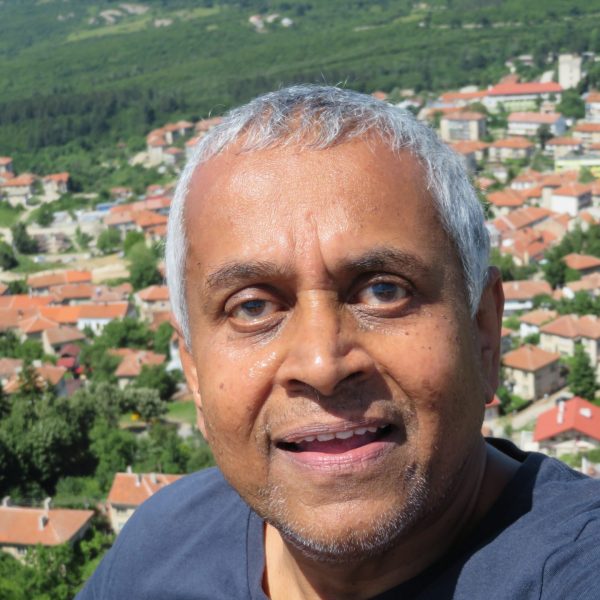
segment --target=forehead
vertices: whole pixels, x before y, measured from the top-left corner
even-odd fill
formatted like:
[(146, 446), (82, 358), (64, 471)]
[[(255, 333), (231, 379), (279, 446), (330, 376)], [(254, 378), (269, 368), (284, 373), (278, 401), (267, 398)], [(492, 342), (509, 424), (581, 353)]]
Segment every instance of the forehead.
[(212, 263), (265, 257), (282, 261), (290, 259), (289, 254), (308, 255), (318, 244), (320, 252), (333, 255), (365, 250), (374, 245), (400, 245), (402, 250), (422, 253), (428, 260), (449, 260), (448, 239), (440, 224), (420, 163), (407, 151), (396, 153), (378, 140), (356, 139), (322, 150), (285, 146), (250, 152), (241, 152), (234, 146), (200, 166), (193, 176), (186, 206), (186, 224), (191, 254), (207, 268)]

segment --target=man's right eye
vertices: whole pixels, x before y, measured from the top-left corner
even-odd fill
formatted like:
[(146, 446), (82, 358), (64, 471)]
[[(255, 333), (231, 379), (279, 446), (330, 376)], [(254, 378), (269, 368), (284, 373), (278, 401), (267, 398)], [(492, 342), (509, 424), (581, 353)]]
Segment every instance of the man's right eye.
[(264, 299), (248, 299), (237, 303), (230, 309), (226, 310), (231, 318), (241, 323), (249, 324), (266, 319), (280, 310), (281, 306), (276, 302)]

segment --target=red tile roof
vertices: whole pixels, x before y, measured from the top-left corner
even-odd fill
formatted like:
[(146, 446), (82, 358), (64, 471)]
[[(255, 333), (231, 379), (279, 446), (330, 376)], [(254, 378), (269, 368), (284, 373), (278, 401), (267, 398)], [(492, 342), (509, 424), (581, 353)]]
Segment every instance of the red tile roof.
[(577, 147), (581, 146), (581, 140), (569, 137), (554, 137), (546, 142), (546, 147), (563, 146), (577, 146)]
[(443, 118), (447, 120), (458, 121), (478, 121), (485, 120), (485, 115), (481, 113), (472, 111), (457, 111), (457, 112), (446, 114)]
[(509, 188), (504, 190), (490, 193), (487, 196), (488, 201), (497, 208), (506, 207), (520, 207), (524, 205), (525, 200), (523, 196), (518, 192)]
[(179, 479), (182, 475), (164, 474), (147, 474), (125, 473), (116, 473), (107, 500), (108, 503), (114, 505), (136, 507), (162, 488)]
[(549, 295), (553, 292), (551, 286), (545, 281), (520, 280), (522, 281), (503, 282), (504, 295), (506, 300), (530, 300), (539, 295)]
[(573, 131), (583, 133), (600, 133), (600, 123), (578, 122), (573, 129)]
[(537, 309), (526, 313), (519, 317), (519, 321), (523, 323), (532, 325), (541, 326), (555, 319), (558, 315), (557, 311), (546, 309)]
[(90, 510), (53, 509), (47, 511), (43, 509), (7, 506), (0, 506), (0, 545), (30, 545), (41, 544), (47, 546), (52, 546), (66, 543), (75, 537), (82, 529), (88, 525), (95, 513)]
[(497, 148), (520, 149), (526, 149), (533, 148), (534, 144), (530, 141), (523, 137), (516, 136), (516, 137), (509, 138), (498, 140), (492, 143), (490, 147)]
[(62, 183), (68, 183), (71, 175), (67, 172), (57, 173), (48, 175), (42, 178), (44, 181)]
[(31, 296), (24, 294), (14, 295), (0, 296), (0, 309), (14, 309), (19, 310), (35, 308), (48, 305), (54, 301), (54, 297), (50, 295), (42, 296)]
[(163, 354), (154, 353), (150, 351), (125, 348), (110, 350), (109, 353), (115, 355), (124, 357), (114, 373), (117, 378), (134, 378), (140, 375), (143, 366), (148, 365), (150, 366), (163, 364), (167, 357)]
[(600, 92), (596, 91), (590, 91), (587, 96), (585, 100), (588, 103), (600, 103)]
[(64, 344), (75, 341), (80, 341), (85, 339), (85, 335), (79, 330), (70, 326), (58, 326), (46, 330), (45, 336), (49, 344), (52, 346)]
[(512, 230), (518, 230), (530, 226), (534, 223), (540, 222), (552, 216), (552, 211), (539, 207), (522, 207), (511, 212), (507, 215), (503, 215), (495, 219), (493, 223), (499, 231)]
[(448, 92), (441, 94), (440, 99), (442, 102), (449, 103), (459, 101), (473, 101), (487, 97), (487, 90), (480, 90), (473, 92)]
[(0, 156), (0, 166), (6, 166), (12, 163), (13, 161), (14, 160), (10, 157), (8, 157)]
[(35, 275), (30, 275), (27, 280), (27, 284), (34, 289), (39, 288), (45, 288), (54, 285), (73, 283), (88, 283), (92, 281), (92, 276), (90, 271), (65, 270), (67, 271), (61, 271)]
[(22, 174), (22, 175), (12, 178), (0, 185), (4, 187), (25, 187), (30, 186), (34, 184), (36, 180), (36, 176), (29, 174)]
[(561, 354), (548, 352), (534, 345), (524, 345), (519, 348), (505, 354), (502, 358), (502, 362), (505, 367), (534, 372), (559, 360)]
[(575, 338), (584, 337), (590, 339), (600, 339), (600, 321), (597, 317), (590, 315), (581, 316), (571, 315), (563, 315), (544, 325), (540, 329), (541, 333), (567, 338)]
[(594, 256), (572, 253), (564, 256), (563, 260), (568, 267), (575, 270), (586, 270), (592, 268), (596, 268), (600, 267), (600, 260)]
[(493, 87), (488, 91), (488, 95), (493, 96), (523, 95), (542, 94), (560, 93), (564, 90), (558, 83), (552, 82), (543, 83), (535, 82), (531, 82), (529, 83), (513, 83), (499, 84)]
[(538, 442), (548, 440), (563, 433), (570, 432), (587, 436), (600, 442), (600, 408), (580, 397), (575, 397), (539, 415), (535, 427), (533, 439)]
[(137, 296), (142, 300), (146, 302), (169, 301), (169, 293), (167, 285), (153, 285), (137, 292)]
[(591, 186), (588, 184), (584, 184), (572, 182), (566, 184), (559, 188), (553, 191), (553, 195), (580, 197), (591, 192)]
[(509, 115), (508, 120), (509, 123), (530, 123), (549, 124), (553, 124), (562, 118), (562, 114), (556, 113), (523, 112), (522, 112), (514, 112)]
[(98, 319), (102, 320), (107, 319), (122, 319), (126, 316), (129, 309), (129, 302), (113, 302), (115, 303), (101, 304), (97, 303), (83, 304), (73, 307), (79, 309), (78, 316), (78, 320), (87, 319)]

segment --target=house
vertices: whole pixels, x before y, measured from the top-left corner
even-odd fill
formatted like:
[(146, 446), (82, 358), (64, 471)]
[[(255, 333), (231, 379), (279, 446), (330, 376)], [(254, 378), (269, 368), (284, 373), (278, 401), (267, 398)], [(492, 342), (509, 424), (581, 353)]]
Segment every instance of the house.
[(586, 451), (600, 447), (600, 408), (582, 398), (576, 396), (564, 402), (559, 402), (558, 405), (538, 416), (534, 432), (534, 440), (539, 443), (540, 450), (552, 455), (558, 456)]
[(462, 111), (444, 115), (440, 121), (440, 135), (443, 141), (476, 141), (481, 140), (486, 133), (486, 118), (484, 114), (470, 111)]
[(0, 179), (2, 179), (5, 175), (9, 174), (9, 176), (14, 176), (13, 159), (10, 157), (0, 156)]
[(581, 209), (591, 206), (592, 202), (591, 186), (579, 183), (568, 183), (552, 191), (551, 205), (551, 210), (555, 212), (567, 214), (573, 217), (577, 216)]
[(489, 157), (490, 161), (503, 161), (509, 159), (529, 159), (533, 154), (535, 150), (535, 144), (523, 137), (514, 137), (495, 141), (489, 145)]
[(482, 101), (487, 95), (487, 90), (475, 90), (473, 91), (446, 92), (440, 95), (439, 99), (439, 103), (444, 106), (451, 106), (455, 108), (462, 108), (474, 103)]
[(521, 193), (512, 189), (508, 188), (500, 191), (487, 193), (487, 199), (493, 208), (496, 215), (508, 215), (510, 212), (523, 207), (525, 203), (525, 199)]
[(566, 131), (567, 127), (564, 117), (559, 113), (521, 112), (513, 112), (508, 117), (508, 135), (535, 137), (542, 126), (547, 126), (550, 132), (554, 136), (560, 136)]
[(590, 91), (585, 97), (585, 121), (592, 123), (600, 123), (600, 92), (596, 91)]
[(556, 243), (557, 239), (555, 235), (548, 231), (540, 230), (528, 227), (513, 231), (504, 232), (500, 249), (502, 254), (511, 254), (516, 264), (520, 266), (541, 262), (544, 259), (545, 253), (550, 247)]
[[(68, 369), (61, 366), (57, 366), (50, 364), (41, 364), (40, 361), (34, 361), (33, 364), (36, 375), (36, 385), (41, 391), (51, 387), (58, 396), (62, 396), (66, 395), (66, 383), (64, 377)], [(9, 395), (17, 393), (21, 387), (20, 374), (20, 369), (13, 376), (9, 377), (6, 383), (3, 387), (5, 393)]]
[(510, 184), (510, 187), (515, 190), (525, 190), (537, 187), (541, 183), (542, 174), (532, 169), (528, 169), (523, 171), (512, 180)]
[(493, 224), (497, 230), (503, 233), (510, 231), (514, 231), (538, 225), (542, 223), (552, 216), (552, 212), (543, 208), (530, 206), (521, 208), (514, 210), (507, 214), (494, 219)]
[(34, 194), (34, 185), (37, 179), (33, 174), (23, 174), (0, 184), (0, 193), (3, 193), (11, 206), (24, 206), (29, 203)]
[(534, 345), (524, 345), (519, 348), (503, 355), (502, 360), (504, 371), (504, 384), (511, 392), (526, 400), (536, 400), (559, 389), (563, 384), (563, 378), (560, 371), (559, 360), (561, 356), (557, 353), (548, 352)]
[(135, 220), (133, 211), (126, 211), (112, 212), (112, 211), (103, 218), (104, 225), (109, 228), (117, 229), (123, 235), (129, 231), (135, 230), (136, 228)]
[(488, 90), (483, 102), (490, 110), (494, 111), (498, 110), (501, 104), (508, 112), (517, 111), (523, 111), (535, 109), (538, 102), (543, 100), (547, 100), (553, 98), (559, 103), (562, 96), (563, 89), (558, 83), (552, 82), (543, 83), (539, 82), (529, 82), (527, 83), (499, 83)]
[(574, 355), (576, 344), (581, 343), (589, 357), (592, 365), (595, 367), (600, 357), (600, 319), (592, 315), (579, 316), (575, 315), (563, 315), (540, 327), (540, 347), (549, 352), (556, 352), (565, 357)]
[(165, 355), (146, 350), (139, 350), (128, 348), (110, 349), (109, 353), (122, 359), (115, 372), (119, 387), (123, 389), (141, 374), (142, 369), (144, 365), (153, 366), (160, 365), (164, 363), (166, 359)]
[(118, 534), (137, 507), (159, 490), (181, 478), (181, 475), (154, 473), (145, 474), (133, 473), (129, 467), (127, 473), (120, 472), (116, 473), (110, 490), (107, 499), (109, 521), (114, 532)]
[(18, 329), (23, 339), (41, 340), (44, 331), (57, 327), (58, 323), (38, 313), (30, 317), (21, 319), (18, 324)]
[(68, 192), (70, 180), (70, 174), (67, 172), (60, 172), (62, 173), (51, 174), (42, 178), (42, 183), (45, 195), (50, 196), (54, 199)]
[(565, 284), (562, 290), (562, 295), (568, 299), (573, 299), (578, 292), (585, 292), (594, 297), (600, 295), (600, 273), (591, 273), (593, 274), (583, 276), (579, 281), (570, 282)]
[(557, 318), (558, 314), (555, 310), (544, 309), (540, 308), (526, 313), (519, 317), (520, 326), (519, 331), (520, 337), (524, 338), (530, 335), (535, 335), (540, 333), (540, 327)]
[(567, 170), (575, 170), (580, 173), (583, 168), (589, 170), (596, 178), (600, 177), (600, 152), (593, 152), (589, 150), (586, 150), (582, 153), (577, 153), (571, 152), (555, 158), (555, 169), (559, 172)]
[(582, 276), (600, 272), (600, 259), (594, 256), (578, 254), (579, 253), (572, 253), (563, 257), (563, 260), (568, 268), (578, 271)]
[(115, 302), (111, 303), (97, 303), (83, 304), (71, 307), (77, 309), (77, 328), (83, 330), (88, 326), (95, 334), (99, 334), (108, 323), (116, 319), (122, 319), (129, 315), (131, 308), (128, 302)]
[(140, 312), (140, 316), (144, 319), (151, 320), (152, 313), (170, 311), (169, 291), (166, 285), (154, 285), (137, 292), (134, 296), (134, 301)]
[(505, 299), (504, 314), (508, 316), (518, 311), (523, 310), (527, 311), (533, 309), (533, 301), (536, 296), (545, 295), (551, 295), (552, 289), (550, 285), (545, 281), (522, 280), (520, 281), (502, 282)]
[(580, 140), (584, 148), (588, 148), (593, 144), (600, 143), (600, 123), (596, 122), (592, 122), (592, 123), (580, 121), (575, 126), (573, 129), (573, 137)]
[(70, 345), (74, 342), (81, 342), (86, 339), (84, 334), (75, 327), (63, 325), (59, 325), (52, 328), (45, 329), (41, 336), (44, 352), (49, 355), (54, 354), (59, 354), (65, 345)]
[(76, 283), (91, 283), (92, 276), (90, 271), (68, 270), (63, 271), (47, 272), (42, 274), (30, 275), (27, 279), (27, 284), (32, 290), (32, 294), (43, 294), (49, 291), (50, 287), (52, 286)]
[(19, 560), (23, 560), (28, 548), (35, 546), (39, 544), (43, 546), (55, 546), (67, 543), (73, 543), (82, 538), (90, 527), (94, 512), (90, 510), (53, 509), (49, 498), (45, 499), (43, 508), (32, 508), (12, 505), (9, 497), (5, 497), (0, 508), (0, 548)]
[(578, 154), (582, 152), (583, 148), (581, 140), (573, 137), (554, 137), (546, 142), (545, 148), (545, 152), (551, 155), (556, 159), (561, 158), (569, 154)]

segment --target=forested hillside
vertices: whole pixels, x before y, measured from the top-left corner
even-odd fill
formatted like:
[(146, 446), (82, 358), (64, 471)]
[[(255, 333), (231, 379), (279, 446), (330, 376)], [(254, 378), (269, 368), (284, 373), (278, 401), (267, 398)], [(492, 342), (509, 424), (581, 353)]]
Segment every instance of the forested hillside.
[[(96, 149), (123, 143), (131, 149), (142, 146), (145, 132), (171, 118), (195, 118), (218, 113), (257, 94), (281, 85), (299, 81), (341, 83), (360, 90), (407, 88), (436, 91), (465, 85), (493, 83), (504, 71), (506, 59), (525, 53), (533, 54), (538, 72), (544, 70), (549, 51), (600, 51), (600, 0), (431, 0), (422, 3), (409, 0), (145, 0), (136, 4), (92, 0), (0, 0), (0, 155), (13, 155), (17, 171), (32, 170), (42, 174), (50, 169), (68, 169), (75, 177), (96, 162), (110, 160), (110, 154), (95, 155)], [(262, 15), (262, 27), (248, 20), (253, 15)]]

